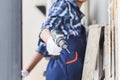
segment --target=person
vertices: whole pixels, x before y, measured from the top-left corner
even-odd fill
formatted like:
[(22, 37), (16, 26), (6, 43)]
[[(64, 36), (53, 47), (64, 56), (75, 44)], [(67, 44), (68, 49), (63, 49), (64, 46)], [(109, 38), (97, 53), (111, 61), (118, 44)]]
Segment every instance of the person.
[[(81, 24), (81, 20), (84, 16), (84, 14), (79, 9), (81, 6), (86, 0), (57, 0), (52, 6), (50, 9), (48, 17), (41, 27), (40, 37), (38, 45), (37, 53), (28, 67), (24, 70), (22, 70), (22, 77), (26, 77), (31, 71), (34, 67), (42, 58), (47, 56), (50, 55), (50, 59), (46, 70), (46, 80), (81, 80), (83, 67), (84, 61), (85, 52), (86, 46), (86, 32), (85, 28), (83, 24)], [(51, 35), (52, 30), (57, 29), (58, 29), (60, 31), (64, 34), (64, 39), (66, 40), (68, 47), (67, 45), (67, 49), (71, 52), (69, 53), (64, 49), (57, 46)]]

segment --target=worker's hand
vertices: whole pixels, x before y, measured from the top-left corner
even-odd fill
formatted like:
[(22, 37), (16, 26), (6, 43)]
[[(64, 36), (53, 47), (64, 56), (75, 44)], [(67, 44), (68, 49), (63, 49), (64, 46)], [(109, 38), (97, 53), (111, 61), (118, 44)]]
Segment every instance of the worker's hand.
[(61, 52), (62, 48), (58, 47), (53, 40), (54, 39), (50, 36), (48, 39), (48, 40), (46, 44), (47, 46), (47, 50), (50, 55), (60, 55), (60, 50)]
[(21, 71), (22, 80), (29, 75), (29, 72), (25, 69)]

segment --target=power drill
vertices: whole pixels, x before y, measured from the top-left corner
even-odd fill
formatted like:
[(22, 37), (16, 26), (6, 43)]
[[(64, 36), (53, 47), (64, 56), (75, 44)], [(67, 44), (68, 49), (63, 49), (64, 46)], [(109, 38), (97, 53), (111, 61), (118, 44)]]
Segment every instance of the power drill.
[(67, 49), (67, 45), (68, 46), (66, 41), (62, 32), (56, 29), (55, 29), (51, 31), (51, 34), (53, 39), (57, 46), (58, 46), (64, 49), (69, 53), (71, 52)]

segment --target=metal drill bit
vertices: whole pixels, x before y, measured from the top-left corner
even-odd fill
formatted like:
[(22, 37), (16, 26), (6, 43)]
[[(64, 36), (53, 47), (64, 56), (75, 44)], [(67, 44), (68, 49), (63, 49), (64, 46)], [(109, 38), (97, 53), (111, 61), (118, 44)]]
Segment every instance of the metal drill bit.
[(67, 47), (67, 44), (65, 44), (62, 46), (70, 55), (70, 52)]
[(70, 52), (66, 47), (66, 51), (70, 54)]

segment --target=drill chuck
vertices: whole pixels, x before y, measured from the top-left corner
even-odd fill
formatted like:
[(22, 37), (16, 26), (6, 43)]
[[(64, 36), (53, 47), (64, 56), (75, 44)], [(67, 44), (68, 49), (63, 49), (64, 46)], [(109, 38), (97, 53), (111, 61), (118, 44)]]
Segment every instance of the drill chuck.
[(52, 36), (52, 37), (54, 41), (57, 45), (58, 46), (62, 48), (67, 48), (67, 43), (64, 38), (64, 35), (58, 30), (54, 30), (51, 32)]
[(60, 37), (56, 39), (56, 43), (59, 47), (63, 48), (67, 48), (67, 42), (62, 38), (64, 37)]
[(67, 43), (65, 39), (64, 40), (64, 35), (58, 30), (54, 30), (50, 32), (52, 33), (51, 34), (53, 39), (57, 46), (61, 47), (62, 48), (66, 49), (66, 50), (69, 54), (70, 52), (67, 48)]

